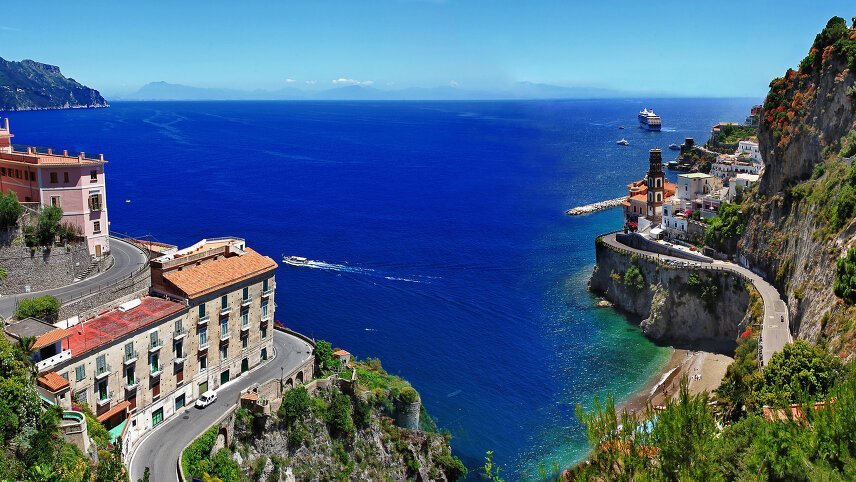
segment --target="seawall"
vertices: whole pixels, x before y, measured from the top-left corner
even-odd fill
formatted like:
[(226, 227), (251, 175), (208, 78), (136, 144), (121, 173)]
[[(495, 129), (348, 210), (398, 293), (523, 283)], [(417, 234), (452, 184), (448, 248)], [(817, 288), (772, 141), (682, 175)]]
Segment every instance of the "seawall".
[[(589, 283), (590, 290), (604, 297), (618, 309), (641, 319), (640, 326), (645, 336), (653, 340), (681, 348), (701, 349), (730, 354), (738, 336), (745, 328), (748, 322), (746, 315), (750, 300), (745, 281), (737, 275), (725, 270), (699, 269), (669, 266), (652, 257), (634, 255), (607, 245), (598, 238), (596, 242), (596, 265)], [(626, 272), (633, 267), (630, 277)], [(638, 269), (639, 276), (633, 276)]]

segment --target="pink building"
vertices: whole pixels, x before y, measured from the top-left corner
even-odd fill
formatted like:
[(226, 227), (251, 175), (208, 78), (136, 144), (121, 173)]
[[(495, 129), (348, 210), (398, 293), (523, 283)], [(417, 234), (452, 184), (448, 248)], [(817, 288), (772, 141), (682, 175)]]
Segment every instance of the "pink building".
[(56, 205), (64, 211), (63, 222), (78, 226), (86, 239), (90, 256), (99, 257), (109, 252), (109, 226), (107, 214), (104, 168), (105, 161), (103, 155), (93, 158), (87, 158), (84, 153), (71, 157), (66, 150), (56, 154), (49, 148), (45, 153), (29, 146), (24, 150), (16, 150), (12, 144), (8, 118), (0, 126), (0, 189), (3, 193), (14, 192), (21, 203), (37, 203), (43, 206)]

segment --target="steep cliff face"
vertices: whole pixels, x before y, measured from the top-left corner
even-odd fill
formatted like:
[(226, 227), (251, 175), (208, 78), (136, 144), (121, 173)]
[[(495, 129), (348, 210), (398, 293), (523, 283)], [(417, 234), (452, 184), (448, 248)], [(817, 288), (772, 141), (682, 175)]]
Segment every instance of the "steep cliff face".
[[(704, 344), (708, 349), (728, 351), (746, 325), (746, 314), (749, 303), (749, 295), (742, 280), (730, 272), (673, 268), (613, 250), (599, 242), (596, 248), (597, 264), (590, 281), (590, 290), (600, 294), (620, 309), (642, 318), (640, 326), (646, 336), (657, 341), (682, 346), (698, 346)], [(641, 283), (634, 270), (629, 277), (627, 271), (636, 269), (641, 277)]]
[(0, 111), (34, 110), (103, 107), (108, 107), (108, 104), (98, 91), (85, 86), (63, 75), (58, 67), (29, 60), (17, 62), (0, 59)]
[(748, 224), (738, 244), (738, 253), (755, 271), (760, 271), (786, 295), (794, 334), (798, 337), (812, 341), (827, 340), (829, 348), (845, 357), (853, 352), (853, 318), (856, 313), (832, 293), (836, 261), (854, 242), (854, 205), (852, 180), (849, 175), (851, 163), (847, 158), (856, 152), (856, 29), (847, 26), (842, 19), (833, 19), (816, 40), (809, 54), (797, 70), (788, 70), (785, 76), (772, 82), (764, 106), (759, 133), (759, 143), (766, 165), (758, 186), (743, 205), (748, 217)]

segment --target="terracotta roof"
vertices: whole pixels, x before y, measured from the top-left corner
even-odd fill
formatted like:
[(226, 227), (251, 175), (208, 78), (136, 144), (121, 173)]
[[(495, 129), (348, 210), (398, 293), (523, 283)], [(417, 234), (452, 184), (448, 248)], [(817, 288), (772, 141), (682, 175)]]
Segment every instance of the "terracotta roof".
[(247, 247), (245, 254), (232, 256), (204, 262), (200, 264), (164, 273), (163, 277), (190, 298), (197, 297), (275, 269), (278, 265), (271, 258), (262, 255)]
[(93, 319), (73, 327), (69, 331), (73, 332), (67, 343), (72, 352), (72, 357), (76, 358), (85, 353), (112, 342), (140, 328), (147, 326), (171, 316), (181, 311), (185, 308), (183, 304), (168, 300), (152, 297), (144, 297), (140, 305), (125, 312), (117, 310), (112, 310)]
[(118, 404), (105, 413), (98, 416), (97, 418), (99, 422), (103, 422), (109, 419), (115, 415), (130, 407), (130, 402), (126, 401), (122, 401), (122, 402)]
[(45, 334), (38, 337), (33, 345), (33, 349), (36, 350), (53, 344), (56, 342), (71, 336), (72, 333), (68, 330), (60, 328), (57, 328)]
[(333, 355), (340, 356), (345, 355), (349, 355), (351, 354), (347, 351), (343, 349), (337, 349), (337, 350), (333, 352)]
[(240, 398), (243, 400), (253, 401), (257, 401), (259, 397), (257, 392), (249, 392), (241, 395)]
[(635, 195), (630, 198), (631, 201), (636, 201), (647, 202), (647, 195), (645, 194), (638, 194), (640, 195)]
[(54, 393), (60, 392), (64, 389), (69, 388), (70, 384), (69, 381), (52, 371), (44, 374), (37, 379), (38, 384), (50, 391)]

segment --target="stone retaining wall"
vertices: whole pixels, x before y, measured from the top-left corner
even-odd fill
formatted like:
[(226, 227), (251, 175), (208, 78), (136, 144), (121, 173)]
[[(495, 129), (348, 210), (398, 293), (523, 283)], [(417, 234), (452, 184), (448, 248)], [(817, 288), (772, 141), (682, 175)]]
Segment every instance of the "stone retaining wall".
[(122, 303), (148, 294), (151, 283), (150, 269), (147, 265), (144, 269), (127, 278), (102, 287), (97, 285), (91, 294), (68, 301), (60, 299), (62, 304), (59, 314), (59, 320), (77, 316), (82, 320), (89, 319), (106, 310)]
[(40, 291), (52, 289), (67, 285), (86, 274), (90, 276), (98, 273), (103, 267), (103, 263), (87, 274), (91, 261), (86, 242), (71, 243), (65, 246), (32, 249), (15, 241), (14, 244), (0, 245), (0, 265), (6, 272), (8, 277), (0, 282), (0, 294), (16, 294), (31, 291)]

